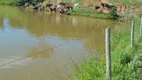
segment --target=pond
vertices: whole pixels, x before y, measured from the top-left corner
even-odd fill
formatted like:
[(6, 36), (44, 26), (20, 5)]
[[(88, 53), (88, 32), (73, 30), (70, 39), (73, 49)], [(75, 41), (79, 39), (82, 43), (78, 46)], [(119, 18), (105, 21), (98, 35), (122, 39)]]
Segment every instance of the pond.
[(95, 55), (96, 60), (100, 58), (99, 53), (97, 53), (97, 50), (100, 50), (104, 48), (104, 37), (105, 28), (109, 26), (113, 28), (114, 29), (118, 29), (121, 24), (122, 26), (122, 23), (116, 21), (110, 20), (93, 19), (91, 18), (77, 16), (65, 15), (61, 15), (57, 13), (51, 13), (39, 11), (37, 12), (27, 9), (20, 8), (12, 6), (0, 6), (0, 61), (0, 80), (66, 80), (70, 78), (74, 73), (77, 66), (78, 66), (78, 68), (85, 58), (92, 54)]

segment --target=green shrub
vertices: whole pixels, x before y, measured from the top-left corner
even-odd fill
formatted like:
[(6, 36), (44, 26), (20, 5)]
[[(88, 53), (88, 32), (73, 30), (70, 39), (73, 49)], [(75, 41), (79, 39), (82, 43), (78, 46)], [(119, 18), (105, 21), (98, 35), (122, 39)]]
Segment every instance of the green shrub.
[(109, 14), (112, 18), (117, 19), (118, 17), (117, 12), (115, 8), (112, 8), (109, 12)]
[(133, 60), (132, 59), (131, 55), (126, 54), (124, 55), (123, 55), (120, 61), (121, 62), (119, 63), (124, 65), (129, 63)]

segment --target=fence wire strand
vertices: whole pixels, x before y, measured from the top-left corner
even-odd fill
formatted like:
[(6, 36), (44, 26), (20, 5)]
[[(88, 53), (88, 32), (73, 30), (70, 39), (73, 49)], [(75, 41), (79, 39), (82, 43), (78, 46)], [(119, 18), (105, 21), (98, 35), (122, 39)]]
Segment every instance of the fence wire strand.
[[(74, 42), (74, 40), (70, 41), (69, 41), (59, 45), (46, 50), (41, 51), (31, 55), (20, 58), (9, 62), (5, 63), (1, 65), (0, 66), (1, 67), (11, 64), (18, 61), (26, 59), (34, 55), (37, 55), (37, 53), (43, 53), (41, 52), (52, 50), (54, 47), (54, 49), (67, 44)], [(76, 40), (77, 40), (77, 39), (76, 38)]]

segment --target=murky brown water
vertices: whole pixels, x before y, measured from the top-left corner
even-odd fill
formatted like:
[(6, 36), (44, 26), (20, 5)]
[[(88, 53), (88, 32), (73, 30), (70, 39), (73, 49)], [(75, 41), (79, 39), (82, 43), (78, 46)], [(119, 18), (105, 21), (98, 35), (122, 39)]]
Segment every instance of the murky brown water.
[(102, 49), (104, 46), (104, 31), (107, 25), (117, 29), (122, 24), (117, 22), (109, 20), (102, 20), (76, 16), (71, 16), (61, 15), (57, 13), (53, 13), (35, 12), (32, 11), (10, 6), (0, 6), (0, 80), (65, 80), (71, 77), (75, 70), (75, 64), (80, 64), (83, 60), (86, 57), (90, 54), (95, 54), (96, 49)]

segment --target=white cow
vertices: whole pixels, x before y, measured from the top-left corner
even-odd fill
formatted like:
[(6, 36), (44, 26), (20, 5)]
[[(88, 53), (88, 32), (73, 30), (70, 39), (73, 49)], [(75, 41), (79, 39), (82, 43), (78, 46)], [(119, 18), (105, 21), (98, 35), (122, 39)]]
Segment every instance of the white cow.
[(75, 7), (79, 7), (80, 6), (79, 3), (75, 3), (74, 6)]

